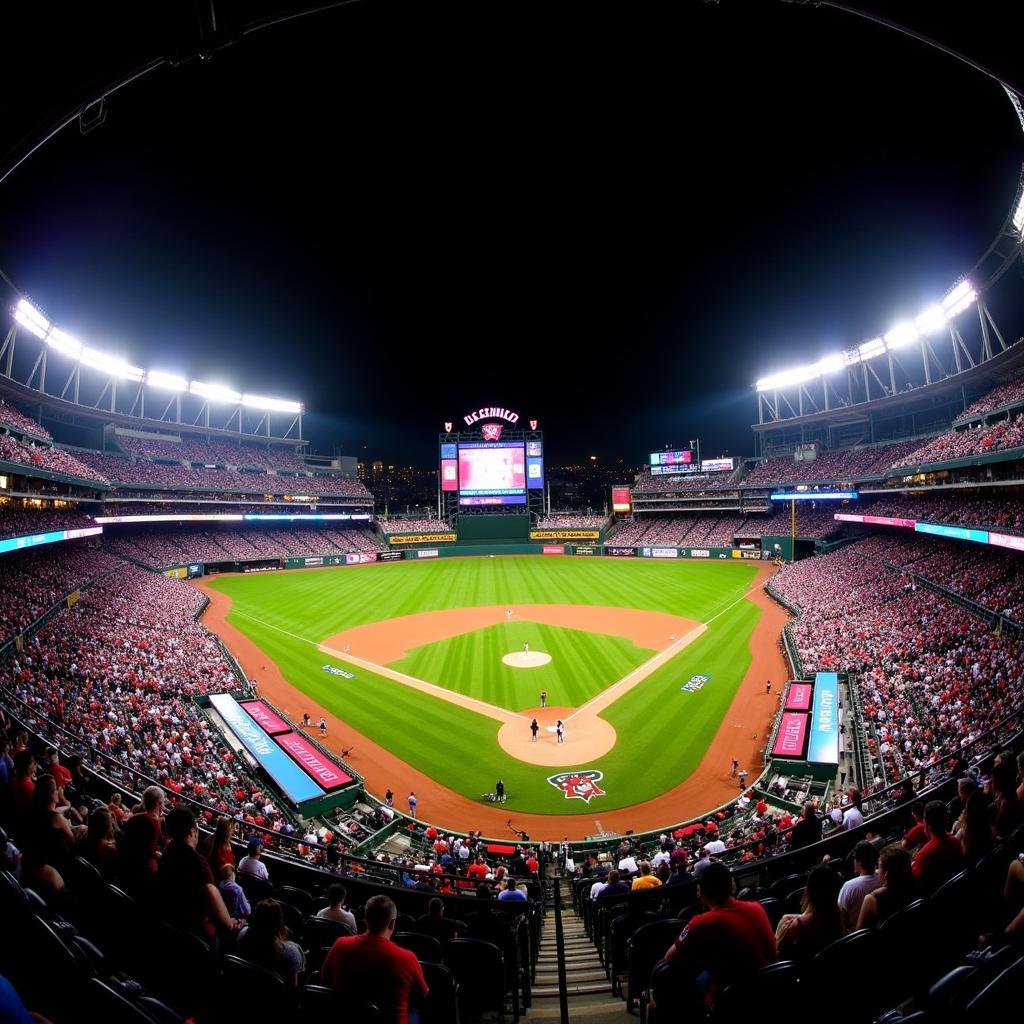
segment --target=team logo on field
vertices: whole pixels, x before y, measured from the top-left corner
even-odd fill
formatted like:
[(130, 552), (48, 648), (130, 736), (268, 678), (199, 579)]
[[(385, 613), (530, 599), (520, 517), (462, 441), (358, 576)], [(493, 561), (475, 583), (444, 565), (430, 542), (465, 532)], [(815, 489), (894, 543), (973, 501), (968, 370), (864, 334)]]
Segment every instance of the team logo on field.
[(499, 423), (486, 423), (481, 426), (482, 435), (485, 441), (494, 442), (499, 441), (503, 430), (503, 425)]
[(578, 798), (589, 804), (590, 800), (594, 797), (605, 795), (605, 791), (596, 784), (603, 778), (603, 772), (595, 770), (584, 770), (582, 771), (556, 774), (548, 777), (547, 781), (553, 786), (563, 791), (566, 799)]
[(682, 686), (681, 690), (687, 692), (697, 692), (707, 683), (711, 681), (711, 675), (698, 674), (691, 677), (689, 681)]

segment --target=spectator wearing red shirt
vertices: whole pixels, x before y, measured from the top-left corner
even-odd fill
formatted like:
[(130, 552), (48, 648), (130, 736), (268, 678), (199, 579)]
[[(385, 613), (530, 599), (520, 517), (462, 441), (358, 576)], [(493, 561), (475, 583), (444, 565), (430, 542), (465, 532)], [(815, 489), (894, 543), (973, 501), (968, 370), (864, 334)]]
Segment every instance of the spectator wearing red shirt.
[(321, 982), (336, 989), (349, 1002), (372, 1001), (380, 1007), (389, 1024), (415, 1024), (419, 1014), (412, 1004), (422, 1001), (429, 991), (417, 957), (410, 951), (396, 946), (392, 941), (398, 910), (390, 898), (380, 895), (370, 898), (365, 905), (364, 914), (367, 931), (359, 935), (339, 938), (329, 952), (321, 970)]
[(948, 814), (945, 804), (937, 800), (928, 802), (924, 810), (924, 824), (928, 838), (914, 860), (912, 868), (915, 885), (921, 897), (928, 897), (946, 881), (965, 867), (965, 860), (960, 844), (948, 831)]
[(159, 786), (150, 786), (142, 794), (142, 811), (135, 813), (124, 823), (120, 851), (120, 872), (125, 883), (134, 887), (144, 884), (156, 873), (164, 841), (162, 826), (163, 821), (162, 812), (165, 799), (163, 791)]
[(490, 873), (486, 865), (483, 860), (478, 858), (475, 862), (469, 865), (466, 872), (467, 876), (479, 880), (484, 880)]
[(748, 977), (762, 967), (777, 960), (775, 936), (764, 908), (758, 902), (737, 900), (734, 896), (734, 880), (726, 864), (711, 862), (698, 879), (700, 894), (707, 911), (692, 918), (665, 955), (667, 961), (681, 963), (707, 977), (709, 997), (735, 981)]
[(924, 801), (915, 801), (911, 807), (911, 813), (914, 823), (906, 832), (902, 845), (904, 849), (910, 852), (923, 845), (928, 840), (923, 819), (924, 809)]
[(15, 812), (25, 818), (32, 810), (35, 785), (35, 777), (37, 766), (36, 760), (30, 750), (22, 749), (15, 754), (13, 774), (10, 784), (10, 795)]

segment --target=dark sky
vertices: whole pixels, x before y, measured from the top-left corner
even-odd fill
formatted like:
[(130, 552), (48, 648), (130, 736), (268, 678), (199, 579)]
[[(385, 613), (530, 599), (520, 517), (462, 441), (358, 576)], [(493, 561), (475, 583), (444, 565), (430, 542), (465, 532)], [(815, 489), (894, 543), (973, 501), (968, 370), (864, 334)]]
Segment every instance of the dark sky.
[(916, 43), (831, 11), (783, 5), (617, 4), (603, 14), (588, 6), (370, 2), (255, 36), (209, 61), (161, 71), (113, 98), (107, 124), (87, 137), (69, 128), (0, 186), (0, 266), (66, 329), (135, 363), (305, 402), (306, 432), (319, 450), (341, 443), (347, 453), (429, 464), (440, 423), (484, 404), (502, 404), (542, 421), (551, 461), (589, 454), (640, 461), (647, 450), (701, 436), (705, 455), (751, 452), (755, 377), (861, 342), (936, 299), (985, 250), (1013, 200), (1023, 150), (1021, 129), (1002, 90), (980, 75)]

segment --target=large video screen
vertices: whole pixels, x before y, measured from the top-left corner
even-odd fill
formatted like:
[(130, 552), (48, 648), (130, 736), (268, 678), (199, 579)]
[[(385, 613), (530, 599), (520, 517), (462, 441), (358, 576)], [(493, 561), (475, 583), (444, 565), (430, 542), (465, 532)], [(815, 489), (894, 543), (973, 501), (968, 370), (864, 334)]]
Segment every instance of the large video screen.
[(694, 454), (692, 450), (678, 450), (676, 451), (651, 452), (649, 458), (650, 466), (651, 475), (674, 475), (699, 471), (699, 465), (694, 459)]
[(526, 504), (527, 479), (525, 445), (521, 442), (466, 443), (458, 446), (459, 505), (470, 506)]

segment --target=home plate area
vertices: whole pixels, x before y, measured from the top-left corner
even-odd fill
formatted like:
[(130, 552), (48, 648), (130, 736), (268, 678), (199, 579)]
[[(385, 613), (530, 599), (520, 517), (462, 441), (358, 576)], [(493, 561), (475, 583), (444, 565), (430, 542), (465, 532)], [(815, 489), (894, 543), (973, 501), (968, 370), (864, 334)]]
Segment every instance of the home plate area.
[(551, 656), (547, 653), (536, 651), (524, 652), (524, 650), (507, 654), (502, 659), (503, 663), (512, 667), (519, 668), (528, 668), (539, 667), (548, 663), (552, 660)]

